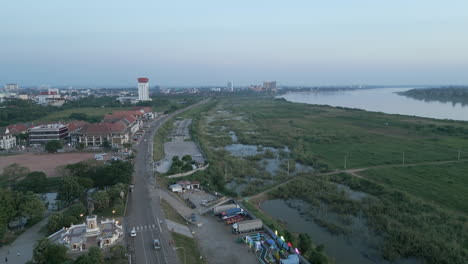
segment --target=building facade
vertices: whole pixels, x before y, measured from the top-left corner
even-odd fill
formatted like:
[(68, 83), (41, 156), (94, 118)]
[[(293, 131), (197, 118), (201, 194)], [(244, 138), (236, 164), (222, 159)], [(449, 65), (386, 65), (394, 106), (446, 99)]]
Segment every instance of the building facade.
[(52, 140), (57, 140), (61, 141), (66, 139), (69, 135), (68, 129), (68, 125), (66, 125), (59, 123), (54, 124), (50, 124), (42, 125), (34, 127), (29, 130), (29, 144), (45, 144)]
[(234, 90), (234, 85), (232, 81), (228, 81), (227, 85), (227, 89), (228, 91), (233, 92)]
[(263, 90), (265, 91), (269, 91), (276, 92), (277, 90), (277, 85), (276, 81), (264, 81), (263, 84)]
[(0, 150), (4, 149), (7, 150), (12, 148), (16, 146), (16, 138), (10, 131), (7, 127), (1, 127), (0, 130)]
[(8, 92), (15, 92), (19, 90), (19, 88), (18, 84), (5, 84), (4, 87), (5, 91)]
[(149, 96), (149, 79), (147, 78), (138, 78), (138, 100), (141, 101), (149, 101), (151, 100)]
[(130, 138), (129, 134), (127, 130), (127, 126), (121, 121), (114, 123), (109, 123), (87, 124), (77, 131), (76, 131), (71, 134), (71, 140), (73, 145), (82, 143), (86, 146), (94, 146), (98, 147), (103, 145), (106, 141), (112, 146), (119, 146), (125, 143), (128, 143)]

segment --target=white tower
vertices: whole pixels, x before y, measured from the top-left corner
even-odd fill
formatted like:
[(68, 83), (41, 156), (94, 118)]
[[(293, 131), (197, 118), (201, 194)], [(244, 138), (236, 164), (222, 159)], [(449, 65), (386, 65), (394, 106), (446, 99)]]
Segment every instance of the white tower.
[(232, 81), (228, 81), (227, 86), (227, 90), (231, 92), (235, 91), (234, 90), (234, 86)]
[(149, 96), (149, 79), (147, 78), (138, 78), (138, 97), (139, 101), (149, 101), (151, 100)]

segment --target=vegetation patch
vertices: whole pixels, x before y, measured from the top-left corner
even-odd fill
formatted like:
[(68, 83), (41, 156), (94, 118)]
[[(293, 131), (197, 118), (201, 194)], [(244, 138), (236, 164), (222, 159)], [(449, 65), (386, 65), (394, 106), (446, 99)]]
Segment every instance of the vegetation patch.
[(373, 181), (381, 183), (396, 190), (400, 190), (421, 198), (424, 200), (444, 208), (452, 209), (468, 216), (468, 179), (466, 176), (468, 169), (468, 162), (454, 162), (456, 163), (438, 164), (433, 164), (403, 167), (391, 167), (371, 169), (359, 172), (359, 174)]

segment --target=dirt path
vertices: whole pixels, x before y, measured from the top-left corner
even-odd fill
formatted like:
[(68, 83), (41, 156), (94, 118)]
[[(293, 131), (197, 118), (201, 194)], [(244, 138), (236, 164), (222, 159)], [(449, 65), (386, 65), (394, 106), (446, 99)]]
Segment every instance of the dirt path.
[[(347, 173), (353, 175), (353, 176), (362, 178), (362, 176), (358, 173), (366, 170), (379, 168), (396, 167), (408, 167), (421, 165), (442, 164), (455, 163), (468, 162), (468, 159), (461, 159), (459, 160), (437, 161), (429, 162), (425, 162), (405, 164), (393, 164), (379, 165), (360, 168), (347, 169), (324, 173), (319, 173), (315, 175), (317, 176), (328, 175), (332, 175), (342, 173)], [(297, 177), (293, 177), (273, 187), (259, 193), (253, 196), (246, 198), (249, 200), (258, 198), (269, 192), (274, 189), (286, 184)]]

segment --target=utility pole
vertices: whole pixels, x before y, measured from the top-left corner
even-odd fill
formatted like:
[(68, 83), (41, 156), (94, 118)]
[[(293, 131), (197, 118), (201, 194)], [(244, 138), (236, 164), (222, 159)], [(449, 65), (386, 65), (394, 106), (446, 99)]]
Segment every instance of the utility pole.
[(344, 168), (346, 171), (347, 167), (347, 163), (348, 153), (347, 151), (344, 159)]
[(225, 173), (224, 178), (225, 176), (225, 182), (227, 182), (227, 165), (225, 162)]

